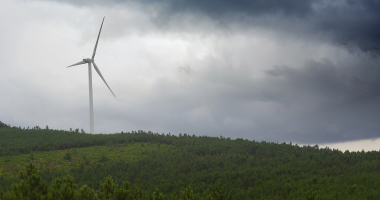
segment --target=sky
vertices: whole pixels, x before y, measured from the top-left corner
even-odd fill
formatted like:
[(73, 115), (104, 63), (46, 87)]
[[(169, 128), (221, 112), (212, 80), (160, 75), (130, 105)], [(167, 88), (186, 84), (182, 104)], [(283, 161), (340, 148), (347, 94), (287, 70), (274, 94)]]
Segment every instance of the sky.
[(0, 4), (0, 121), (14, 126), (29, 127), (39, 126), (66, 130), (79, 128), (89, 132), (88, 70), (86, 65), (66, 67), (91, 56), (103, 17), (105, 18), (95, 58), (95, 62), (116, 97), (111, 93), (93, 69), (95, 133), (112, 133), (141, 130), (162, 133), (219, 136), (260, 141), (326, 146), (344, 151), (380, 150), (380, 2), (375, 0), (291, 0), (287, 1), (269, 0), (194, 0), (190, 1), (178, 0), (2, 0)]

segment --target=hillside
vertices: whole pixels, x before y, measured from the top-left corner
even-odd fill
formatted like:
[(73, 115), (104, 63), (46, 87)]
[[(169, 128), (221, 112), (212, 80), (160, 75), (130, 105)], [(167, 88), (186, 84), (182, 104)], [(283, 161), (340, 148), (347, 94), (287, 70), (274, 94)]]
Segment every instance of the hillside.
[(17, 173), (24, 170), (24, 166), (31, 162), (41, 171), (41, 177), (49, 186), (56, 177), (62, 178), (68, 175), (72, 176), (79, 187), (86, 185), (96, 190), (100, 189), (99, 182), (109, 175), (121, 186), (127, 177), (129, 183), (141, 189), (144, 194), (150, 194), (158, 188), (166, 197), (173, 196), (179, 197), (189, 186), (193, 192), (201, 197), (207, 190), (212, 191), (216, 188), (221, 180), (234, 199), (303, 199), (307, 198), (338, 199), (379, 199), (380, 173), (380, 155), (379, 151), (365, 152), (342, 152), (337, 150), (315, 146), (301, 146), (285, 143), (259, 142), (240, 139), (232, 140), (224, 137), (192, 136), (185, 134), (177, 136), (140, 131), (128, 133), (93, 135), (82, 133), (34, 128), (29, 130), (17, 128), (3, 127), (0, 131), (0, 182), (3, 189), (9, 190), (12, 182), (18, 182)]

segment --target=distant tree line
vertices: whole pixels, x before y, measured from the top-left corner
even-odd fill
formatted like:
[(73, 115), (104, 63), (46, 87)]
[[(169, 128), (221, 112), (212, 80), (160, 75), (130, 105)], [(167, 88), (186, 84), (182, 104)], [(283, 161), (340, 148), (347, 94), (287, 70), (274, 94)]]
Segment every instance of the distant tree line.
[(0, 128), (8, 128), (11, 126), (0, 121)]

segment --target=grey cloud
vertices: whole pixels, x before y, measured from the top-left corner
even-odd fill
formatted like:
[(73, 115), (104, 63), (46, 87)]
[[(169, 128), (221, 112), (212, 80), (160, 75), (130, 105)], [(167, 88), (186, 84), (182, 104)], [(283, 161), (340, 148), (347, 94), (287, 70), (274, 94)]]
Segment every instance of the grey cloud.
[[(320, 142), (337, 142), (339, 141), (375, 138), (380, 136), (377, 130), (379, 127), (376, 122), (380, 119), (378, 116), (380, 109), (379, 101), (380, 97), (380, 83), (379, 79), (364, 80), (354, 74), (346, 76), (341, 73), (344, 69), (338, 67), (327, 61), (323, 62), (310, 61), (301, 69), (293, 69), (289, 67), (276, 67), (266, 72), (268, 76), (267, 84), (273, 89), (273, 95), (268, 100), (283, 103), (284, 113), (279, 113), (289, 126), (297, 127), (294, 131), (287, 134), (287, 138), (306, 143), (311, 141)], [(378, 72), (378, 69), (373, 69), (374, 74)], [(263, 94), (266, 95), (267, 89), (264, 89)]]
[[(296, 70), (285, 66), (275, 68), (266, 72), (269, 76), (273, 76), (281, 80), (271, 80), (279, 83), (278, 88), (281, 88), (281, 85), (291, 85), (291, 87), (300, 92), (310, 93), (314, 95), (323, 97), (330, 96), (334, 96), (342, 98), (346, 102), (368, 101), (380, 98), (380, 83), (379, 79), (368, 80), (364, 80), (354, 74), (346, 75), (340, 71), (347, 70), (345, 69), (340, 69), (333, 65), (331, 62), (327, 61), (320, 63), (313, 61), (309, 61), (304, 68)], [(372, 69), (373, 73), (378, 73), (379, 69)], [(358, 66), (358, 68), (363, 67), (364, 69), (364, 66)]]
[[(198, 0), (191, 1), (181, 0), (145, 0), (136, 2), (128, 0), (113, 0), (109, 1), (103, 0), (92, 1), (84, 0), (77, 1), (65, 0), (56, 0), (59, 2), (65, 2), (80, 6), (116, 6), (114, 5), (128, 6), (132, 4), (137, 5), (141, 5), (139, 9), (145, 9), (148, 7), (157, 11), (153, 16), (150, 10), (145, 13), (151, 15), (151, 21), (156, 24), (158, 28), (162, 29), (169, 28), (173, 25), (183, 30), (187, 30), (190, 28), (183, 25), (183, 20), (198, 28), (208, 28), (198, 24), (207, 19), (201, 17), (202, 16), (212, 19), (219, 26), (228, 29), (236, 29), (231, 24), (241, 23), (243, 27), (263, 26), (263, 27), (288, 33), (297, 37), (320, 37), (348, 47), (352, 45), (358, 46), (363, 50), (377, 55), (380, 51), (380, 2), (375, 0), (354, 1), (350, 0), (335, 1), (331, 0), (302, 0), (282, 1), (272, 0), (268, 1), (260, 0), (212, 0), (208, 1)], [(199, 16), (189, 22), (189, 16)], [(179, 20), (182, 22), (172, 23)]]
[[(282, 141), (289, 141), (305, 143), (318, 143), (348, 141), (363, 139), (376, 138), (380, 136), (377, 131), (380, 127), (377, 123), (380, 119), (378, 115), (380, 111), (380, 84), (379, 77), (375, 79), (369, 79), (356, 74), (342, 73), (346, 66), (336, 66), (331, 62), (327, 60), (321, 62), (311, 61), (306, 62), (303, 68), (299, 69), (285, 66), (275, 67), (265, 72), (266, 76), (260, 79), (253, 79), (240, 74), (230, 74), (230, 80), (224, 76), (218, 76), (211, 70), (199, 85), (201, 92), (196, 96), (204, 100), (195, 101), (192, 105), (199, 105), (209, 108), (215, 122), (219, 127), (219, 133), (225, 135), (233, 133), (233, 137), (239, 137), (259, 140)], [(244, 121), (243, 119), (248, 119), (247, 126), (236, 129), (226, 126), (225, 121), (234, 118)], [(372, 72), (377, 73), (379, 69), (373, 68)], [(217, 133), (214, 128), (211, 134)], [(355, 66), (359, 68), (364, 66)]]
[[(311, 0), (307, 1), (301, 0), (281, 1), (271, 0), (240, 0), (236, 1), (228, 0), (211, 0), (207, 1), (197, 0), (192, 1), (180, 0), (142, 0), (138, 3), (165, 7), (165, 14), (171, 15), (174, 13), (190, 12), (201, 13), (212, 16), (214, 18), (219, 18), (223, 16), (231, 14), (235, 15), (236, 13), (251, 16), (266, 14), (282, 13), (288, 15), (304, 16), (311, 12), (313, 3), (317, 2), (317, 0)], [(79, 6), (112, 6), (116, 4), (121, 4), (136, 3), (136, 1), (130, 0), (96, 0), (92, 1), (86, 0), (55, 0), (58, 2), (65, 2)]]
[(376, 53), (380, 52), (380, 39), (379, 35), (380, 31), (380, 2), (376, 1), (369, 0), (365, 1), (346, 1), (346, 3), (340, 6), (330, 6), (315, 12), (315, 25), (314, 29), (327, 34), (331, 34), (332, 39), (338, 43), (345, 45), (349, 45), (351, 44), (358, 45), (362, 50)]
[[(197, 12), (206, 14), (211, 16), (216, 19), (230, 14), (234, 15), (238, 14), (251, 16), (266, 14), (283, 13), (286, 15), (291, 15), (304, 16), (312, 10), (311, 5), (314, 1), (304, 1), (300, 0), (286, 1), (280, 1), (272, 0), (268, 1), (258, 0), (240, 0), (238, 1), (222, 0), (223, 1), (217, 0), (204, 1), (200, 0), (191, 1), (181, 0), (163, 0), (159, 1), (167, 5), (169, 12), (177, 13), (178, 12)], [(156, 1), (145, 0), (144, 3), (151, 3)]]
[[(222, 135), (234, 138), (247, 138), (252, 140), (281, 141), (304, 143), (321, 143), (351, 141), (362, 139), (380, 138), (379, 130), (380, 94), (380, 80), (378, 75), (374, 78), (356, 72), (366, 66), (343, 66), (334, 64), (328, 60), (319, 61), (311, 60), (306, 62), (302, 68), (296, 68), (289, 66), (275, 66), (271, 69), (264, 71), (265, 77), (253, 79), (247, 74), (243, 74), (237, 71), (227, 70), (216, 71), (215, 63), (211, 62), (206, 71), (202, 72), (196, 71), (188, 78), (193, 79), (183, 83), (176, 83), (164, 77), (156, 80), (155, 84), (141, 96), (134, 97), (141, 100), (129, 109), (119, 109), (123, 111), (128, 110), (129, 114), (120, 112), (115, 119), (123, 119), (133, 123), (138, 127), (142, 127), (158, 132), (187, 133), (192, 134), (217, 136)], [(379, 74), (378, 68), (370, 68), (372, 73)], [(228, 68), (230, 64), (225, 62), (225, 66), (218, 66)], [(185, 73), (178, 70), (178, 74)], [(107, 121), (105, 118), (98, 121)]]

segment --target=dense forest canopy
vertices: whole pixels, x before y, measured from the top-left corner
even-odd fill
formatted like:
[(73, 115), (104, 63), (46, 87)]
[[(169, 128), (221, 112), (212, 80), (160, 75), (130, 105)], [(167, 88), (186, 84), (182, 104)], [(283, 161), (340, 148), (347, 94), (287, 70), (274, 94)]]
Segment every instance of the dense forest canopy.
[[(18, 180), (16, 174), (23, 170), (13, 166), (14, 161), (34, 163), (40, 171), (41, 182), (54, 185), (57, 177), (62, 179), (69, 176), (73, 178), (78, 187), (72, 189), (79, 199), (80, 188), (85, 186), (95, 191), (102, 190), (101, 181), (106, 181), (107, 176), (111, 176), (114, 183), (121, 187), (127, 178), (129, 184), (141, 191), (141, 198), (147, 198), (154, 193), (164, 195), (160, 197), (179, 199), (183, 193), (195, 194), (193, 199), (208, 198), (214, 199), (213, 191), (224, 190), (225, 198), (240, 199), (319, 199), (380, 199), (380, 155), (379, 151), (343, 152), (335, 149), (321, 148), (317, 145), (311, 146), (304, 146), (282, 143), (252, 141), (219, 137), (198, 136), (185, 134), (174, 135), (140, 131), (124, 132), (112, 134), (102, 134), (92, 135), (83, 133), (77, 129), (73, 131), (52, 130), (47, 127), (43, 129), (37, 127), (23, 129), (4, 124), (0, 130), (0, 182), (9, 197), (16, 191), (11, 185)], [(44, 193), (37, 193), (43, 196), (53, 191), (55, 186), (49, 186)], [(96, 197), (102, 196), (94, 192)]]

